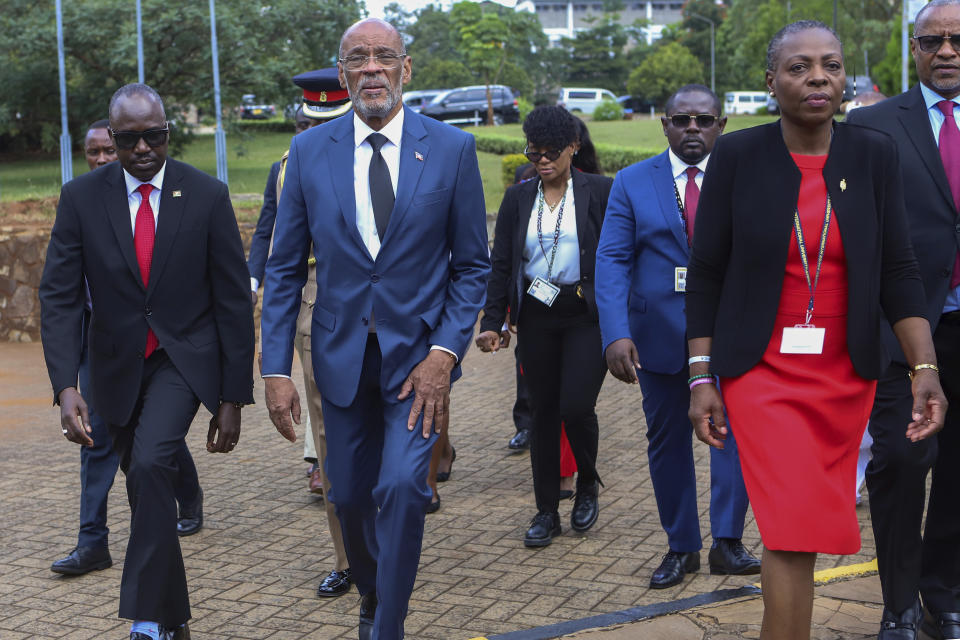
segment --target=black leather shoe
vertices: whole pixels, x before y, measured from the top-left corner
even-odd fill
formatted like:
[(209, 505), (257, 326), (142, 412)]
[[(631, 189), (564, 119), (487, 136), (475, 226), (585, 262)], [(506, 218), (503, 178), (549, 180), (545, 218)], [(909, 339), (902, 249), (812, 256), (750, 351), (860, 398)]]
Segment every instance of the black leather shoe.
[(578, 532), (585, 532), (591, 528), (595, 523), (599, 515), (598, 495), (599, 485), (595, 480), (592, 484), (578, 487), (577, 492), (574, 498), (574, 504), (570, 519), (571, 527)]
[(923, 632), (935, 640), (960, 640), (960, 612), (948, 612), (937, 614), (933, 614), (925, 608), (922, 623), (922, 628)]
[(202, 528), (203, 522), (203, 493), (202, 488), (198, 491), (198, 496), (194, 504), (188, 506), (180, 505), (180, 512), (177, 525), (177, 535), (183, 537), (192, 535), (196, 533)]
[(436, 501), (429, 503), (426, 509), (426, 514), (431, 514), (436, 512), (440, 510), (441, 504), (441, 499), (438, 494)]
[(552, 538), (562, 533), (559, 516), (557, 512), (549, 513), (543, 512), (539, 512), (533, 519), (524, 539), (524, 545), (528, 547), (542, 547), (547, 546), (552, 543)]
[(358, 635), (360, 640), (370, 640), (372, 636), (372, 630), (378, 601), (375, 590), (361, 597)]
[(761, 570), (761, 562), (747, 550), (739, 539), (727, 538), (718, 538), (709, 553), (708, 558), (711, 575), (750, 575), (759, 574)]
[(700, 569), (700, 559), (699, 552), (681, 553), (670, 550), (665, 556), (659, 567), (655, 570), (651, 578), (650, 587), (656, 589), (662, 589), (674, 586), (682, 582), (686, 574), (695, 572)]
[(183, 626), (173, 629), (160, 626), (160, 636), (161, 640), (191, 640), (191, 637), (188, 624), (186, 622)]
[(508, 447), (510, 449), (516, 451), (526, 450), (530, 448), (530, 429), (520, 429), (509, 442)]
[(878, 640), (917, 640), (920, 623), (922, 618), (920, 600), (900, 614), (896, 614), (885, 607), (883, 611), (880, 631), (878, 635)]
[(349, 591), (351, 584), (351, 573), (349, 568), (339, 571), (333, 570), (326, 576), (318, 586), (317, 595), (321, 597), (334, 597), (339, 596)]
[(456, 459), (456, 452), (455, 448), (451, 446), (452, 456), (451, 455), (450, 468), (445, 472), (437, 472), (436, 477), (436, 482), (444, 482), (448, 481), (452, 472), (452, 466)]
[(77, 546), (67, 556), (52, 563), (51, 571), (65, 575), (82, 575), (95, 570), (102, 570), (112, 566), (112, 560), (108, 547), (83, 547)]

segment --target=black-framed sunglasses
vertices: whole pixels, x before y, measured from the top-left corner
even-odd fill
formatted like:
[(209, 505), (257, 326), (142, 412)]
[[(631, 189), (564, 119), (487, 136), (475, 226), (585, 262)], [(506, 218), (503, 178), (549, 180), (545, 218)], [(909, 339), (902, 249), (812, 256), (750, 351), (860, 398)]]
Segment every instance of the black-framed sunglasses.
[(697, 125), (700, 129), (712, 127), (718, 121), (719, 117), (711, 114), (675, 114), (669, 117), (669, 119), (674, 127), (683, 128), (688, 127), (694, 118)]
[(913, 37), (922, 52), (929, 53), (936, 53), (942, 46), (944, 40), (949, 40), (952, 47), (955, 52), (960, 53), (960, 34), (951, 34), (949, 35), (922, 35)]
[(152, 129), (141, 131), (111, 131), (112, 136), (118, 148), (125, 150), (133, 149), (138, 143), (141, 138), (152, 148), (160, 147), (167, 142), (169, 131), (168, 127), (157, 129)]
[(525, 148), (524, 154), (529, 161), (535, 164), (539, 163), (541, 159), (545, 157), (549, 161), (556, 161), (560, 156), (562, 152), (561, 150), (550, 150), (542, 153), (530, 151)]

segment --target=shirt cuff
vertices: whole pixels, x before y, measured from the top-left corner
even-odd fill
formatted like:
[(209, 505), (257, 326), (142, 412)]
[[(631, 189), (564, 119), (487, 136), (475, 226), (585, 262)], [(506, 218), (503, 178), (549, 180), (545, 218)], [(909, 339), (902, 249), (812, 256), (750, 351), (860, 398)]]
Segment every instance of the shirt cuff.
[(251, 277), (250, 276), (250, 281), (251, 291), (256, 292), (259, 288), (259, 282), (257, 278)]
[(451, 350), (439, 345), (431, 345), (430, 350), (440, 350), (445, 352), (453, 356), (455, 363), (459, 363), (459, 359), (456, 353)]
[(284, 378), (292, 380), (291, 376), (289, 375), (276, 373), (274, 374), (262, 374), (261, 378)]

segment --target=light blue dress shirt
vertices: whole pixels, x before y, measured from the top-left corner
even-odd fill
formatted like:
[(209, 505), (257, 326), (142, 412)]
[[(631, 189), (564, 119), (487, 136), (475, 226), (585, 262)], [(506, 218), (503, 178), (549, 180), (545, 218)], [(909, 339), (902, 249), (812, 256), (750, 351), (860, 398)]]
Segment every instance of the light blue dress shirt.
[[(542, 215), (541, 228), (542, 244), (537, 229), (538, 212), (540, 205), (540, 195), (534, 201), (527, 232), (523, 253), (525, 276), (532, 281), (538, 276), (547, 279), (549, 268), (549, 261), (552, 251), (558, 216), (560, 216), (560, 204), (553, 210), (544, 202)], [(580, 280), (580, 254), (576, 223), (576, 217), (572, 178), (568, 180), (566, 193), (564, 197), (559, 237), (556, 254), (549, 280), (555, 284), (574, 284)]]

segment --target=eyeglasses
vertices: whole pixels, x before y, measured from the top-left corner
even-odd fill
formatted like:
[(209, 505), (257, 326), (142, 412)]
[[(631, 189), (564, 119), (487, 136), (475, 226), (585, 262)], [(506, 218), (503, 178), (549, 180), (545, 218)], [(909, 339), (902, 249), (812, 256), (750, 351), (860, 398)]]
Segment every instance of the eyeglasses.
[(952, 47), (955, 52), (960, 53), (960, 34), (952, 34), (944, 36), (936, 35), (930, 35), (914, 36), (913, 38), (917, 43), (921, 51), (927, 53), (935, 53), (941, 49), (944, 40), (949, 40)]
[(141, 138), (152, 148), (160, 147), (167, 142), (169, 132), (169, 128), (165, 127), (160, 129), (153, 129), (141, 131), (111, 131), (112, 136), (116, 144), (119, 149), (127, 150), (132, 149), (137, 146)]
[(401, 65), (402, 61), (406, 58), (406, 54), (390, 53), (379, 53), (374, 55), (351, 55), (343, 58), (339, 58), (339, 62), (349, 71), (359, 71), (366, 67), (370, 58), (374, 59), (376, 65), (382, 69), (389, 70), (394, 69)]
[(561, 155), (562, 151), (558, 150), (550, 150), (542, 153), (530, 151), (525, 149), (524, 154), (529, 161), (535, 164), (539, 163), (541, 159), (545, 157), (549, 161), (556, 161)]
[(718, 121), (718, 116), (710, 114), (698, 114), (694, 115), (688, 114), (675, 114), (669, 118), (673, 126), (680, 128), (685, 128), (689, 126), (692, 119), (695, 119), (697, 126), (702, 129), (711, 127)]

